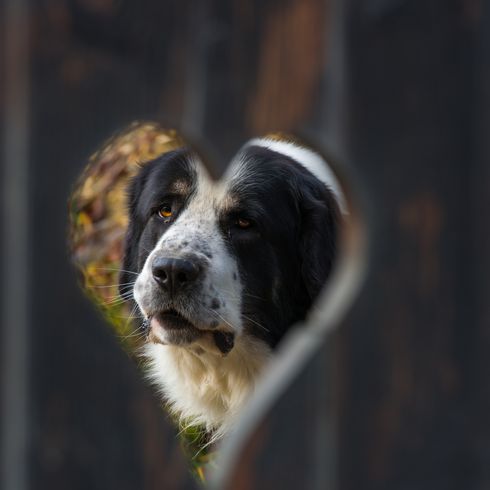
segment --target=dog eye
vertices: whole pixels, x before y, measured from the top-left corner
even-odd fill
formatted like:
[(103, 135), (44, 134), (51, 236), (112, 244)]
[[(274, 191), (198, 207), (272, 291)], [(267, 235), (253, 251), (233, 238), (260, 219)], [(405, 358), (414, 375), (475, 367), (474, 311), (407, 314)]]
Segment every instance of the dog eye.
[(166, 219), (172, 217), (173, 211), (172, 213), (172, 209), (170, 205), (166, 204), (166, 205), (161, 206), (158, 211), (158, 214), (161, 218)]
[(251, 227), (252, 225), (252, 221), (246, 218), (243, 218), (241, 217), (237, 219), (236, 224), (239, 228), (243, 229), (247, 229)]

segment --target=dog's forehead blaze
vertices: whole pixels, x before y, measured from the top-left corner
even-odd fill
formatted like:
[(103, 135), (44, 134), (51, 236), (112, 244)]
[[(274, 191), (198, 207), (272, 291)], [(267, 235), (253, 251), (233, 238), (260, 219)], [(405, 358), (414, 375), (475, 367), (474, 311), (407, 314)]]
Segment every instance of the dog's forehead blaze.
[(221, 213), (225, 213), (233, 210), (237, 208), (239, 204), (239, 201), (236, 195), (229, 192), (229, 188), (228, 191), (223, 195), (218, 203), (216, 203), (218, 209)]
[[(201, 211), (207, 210), (220, 214), (236, 207), (239, 202), (235, 194), (231, 192), (231, 177), (225, 176), (221, 179), (217, 181), (213, 180), (200, 160), (194, 158), (193, 162), (195, 166), (197, 177), (195, 184), (196, 191), (191, 200), (188, 207), (199, 207)], [(177, 181), (172, 184), (172, 188), (189, 190), (190, 184), (187, 182), (180, 183)]]

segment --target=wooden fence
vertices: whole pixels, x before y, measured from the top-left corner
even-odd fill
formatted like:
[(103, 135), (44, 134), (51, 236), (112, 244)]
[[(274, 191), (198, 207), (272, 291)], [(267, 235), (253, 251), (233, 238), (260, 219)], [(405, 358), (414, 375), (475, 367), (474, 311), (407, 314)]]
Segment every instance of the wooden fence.
[(300, 132), (335, 156), (347, 178), (370, 242), (364, 263), (359, 250), (351, 250), (351, 272), (367, 271), (360, 290), (346, 312), (327, 310), (324, 327), (338, 327), (334, 332), (305, 336), (309, 348), (291, 347), (298, 357), (283, 364), (289, 378), (246, 419), (250, 432), (229, 443), (226, 462), (214, 486), (230, 489), (490, 489), (490, 220), (488, 216), (490, 196), (490, 23), (488, 3), (480, 0), (236, 0), (36, 0), (1, 0), (0, 98), (2, 169), (1, 379), (1, 488), (6, 490), (147, 489), (196, 488), (176, 439), (174, 429), (103, 321), (79, 290), (66, 249), (67, 200), (75, 180), (90, 155), (112, 132), (137, 119), (156, 120), (180, 129), (210, 150), (219, 171), (236, 148), (250, 136), (278, 130)]

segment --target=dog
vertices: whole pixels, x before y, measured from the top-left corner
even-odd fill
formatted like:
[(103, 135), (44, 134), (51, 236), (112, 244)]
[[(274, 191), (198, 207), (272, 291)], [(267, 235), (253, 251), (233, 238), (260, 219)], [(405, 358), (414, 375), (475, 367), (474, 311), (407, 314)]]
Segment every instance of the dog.
[(292, 141), (263, 138), (251, 140), (242, 147), (219, 182), (212, 181), (198, 156), (187, 148), (172, 151), (144, 165), (130, 184), (128, 190), (129, 225), (126, 234), (121, 288), (134, 282), (133, 297), (142, 316), (146, 337), (144, 356), (149, 360), (149, 377), (161, 392), (170, 409), (183, 423), (204, 427), (215, 441), (229, 433), (261, 374), (271, 359), (278, 344), (292, 326), (303, 320), (330, 274), (336, 257), (339, 228), (345, 208), (345, 200), (337, 180), (323, 158), (315, 152)]

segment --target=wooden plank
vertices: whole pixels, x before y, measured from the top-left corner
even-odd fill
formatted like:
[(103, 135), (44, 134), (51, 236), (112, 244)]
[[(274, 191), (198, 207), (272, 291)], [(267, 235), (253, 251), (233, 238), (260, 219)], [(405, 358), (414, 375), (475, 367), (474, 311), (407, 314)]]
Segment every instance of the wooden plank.
[(424, 2), (381, 2), (378, 9), (370, 9), (365, 2), (353, 2), (346, 14), (346, 56), (349, 69), (346, 110), (352, 115), (345, 128), (349, 155), (358, 169), (372, 196), (373, 253), (370, 266), (371, 274), (350, 326), (343, 331), (346, 355), (340, 436), (340, 488), (471, 488), (478, 479), (467, 433), (469, 418), (468, 392), (475, 337), (474, 287), (468, 238), (470, 231), (467, 203), (471, 202), (473, 191), (470, 180), (471, 169), (476, 168), (473, 156), (474, 101), (472, 97), (475, 70), (472, 39), (476, 26), (466, 9), (467, 2), (433, 2), (430, 7)]
[[(334, 70), (331, 96), (338, 99), (327, 119), (333, 123), (329, 130), (339, 138), (334, 144), (355, 169), (370, 201), (364, 207), (372, 236), (369, 277), (361, 295), (341, 329), (333, 347), (339, 358), (334, 399), (339, 419), (338, 487), (344, 489), (371, 488), (402, 488), (433, 489), (486, 488), (488, 484), (487, 414), (488, 397), (483, 374), (488, 370), (486, 351), (488, 344), (488, 272), (488, 223), (481, 218), (488, 206), (488, 159), (486, 129), (488, 113), (487, 48), (482, 49), (488, 22), (474, 2), (372, 2), (354, 1), (343, 4), (343, 15), (336, 19), (343, 31), (342, 42), (333, 48)], [(244, 447), (245, 461), (237, 457), (235, 471), (228, 474), (228, 488), (247, 475), (243, 488), (262, 488), (262, 482), (275, 481), (282, 488), (314, 487), (311, 478), (312, 467), (304, 464), (301, 454), (310, 451), (316, 437), (304, 410), (295, 404), (307, 384), (314, 359), (267, 413), (263, 422)], [(478, 237), (477, 253), (468, 237)], [(305, 433), (293, 437), (299, 424)], [(282, 462), (283, 475), (275, 463), (278, 458)], [(475, 80), (481, 90), (474, 96)], [(318, 395), (324, 387), (317, 383)], [(281, 431), (275, 421), (282, 420)], [(324, 472), (332, 471), (326, 463)], [(280, 441), (292, 441), (281, 446)]]
[(0, 369), (0, 415), (1, 419), (0, 434), (0, 486), (6, 490), (27, 490), (27, 481), (25, 469), (27, 461), (29, 386), (28, 360), (29, 310), (28, 264), (26, 260), (29, 239), (28, 218), (29, 209), (25, 196), (28, 190), (29, 140), (29, 55), (26, 18), (28, 3), (21, 0), (16, 2), (7, 1), (0, 6), (0, 30), (3, 35), (0, 56), (1, 67), (0, 76), (0, 111), (2, 135), (0, 146), (2, 211), (0, 215), (1, 230), (0, 237), (1, 268), (2, 272), (0, 283), (1, 296), (0, 309), (1, 316)]
[(42, 2), (31, 3), (30, 17), (31, 33), (31, 156), (29, 197), (31, 245), (29, 251), (32, 306), (30, 332), (31, 347), (30, 370), (31, 376), (30, 433), (30, 460), (26, 474), (32, 488), (75, 489), (194, 488), (194, 482), (181, 451), (174, 426), (164, 415), (159, 402), (144, 386), (135, 365), (122, 351), (112, 333), (77, 287), (75, 270), (70, 266), (66, 251), (67, 229), (67, 202), (71, 188), (93, 150), (115, 131), (134, 119), (156, 116), (162, 95), (173, 82), (171, 70), (163, 70), (173, 58), (172, 50), (178, 40), (178, 27), (168, 9), (156, 1), (143, 8), (137, 4), (102, 2)]

